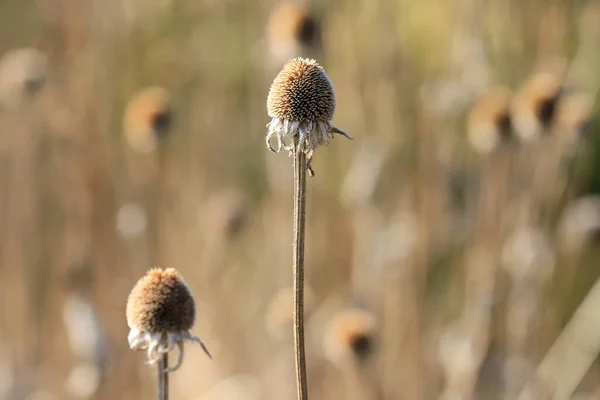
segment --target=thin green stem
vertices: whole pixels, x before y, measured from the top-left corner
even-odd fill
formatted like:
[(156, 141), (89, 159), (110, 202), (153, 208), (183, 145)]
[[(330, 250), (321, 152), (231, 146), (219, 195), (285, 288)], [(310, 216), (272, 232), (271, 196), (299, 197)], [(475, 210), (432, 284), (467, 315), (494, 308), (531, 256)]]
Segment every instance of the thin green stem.
[(168, 353), (164, 353), (161, 358), (158, 364), (158, 400), (168, 400), (169, 396), (169, 387), (168, 364)]
[(293, 259), (293, 270), (294, 278), (293, 282), (294, 292), (294, 311), (293, 315), (294, 327), (295, 363), (296, 370), (297, 392), (299, 400), (307, 400), (308, 396), (308, 391), (306, 369), (304, 335), (304, 259), (305, 237), (306, 201), (306, 178), (307, 164), (306, 155), (300, 150), (296, 139), (294, 146), (294, 194)]

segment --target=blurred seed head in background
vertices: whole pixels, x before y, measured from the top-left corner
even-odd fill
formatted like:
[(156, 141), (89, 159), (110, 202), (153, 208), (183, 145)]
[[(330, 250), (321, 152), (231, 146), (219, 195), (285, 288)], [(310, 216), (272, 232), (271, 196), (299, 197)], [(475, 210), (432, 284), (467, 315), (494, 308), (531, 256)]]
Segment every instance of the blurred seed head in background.
[(10, 51), (3, 55), (0, 61), (0, 102), (2, 106), (11, 109), (32, 100), (36, 96), (43, 86), (47, 78), (48, 70), (48, 60), (46, 55), (40, 50), (33, 48), (21, 48)]
[(267, 38), (269, 53), (274, 63), (281, 65), (289, 59), (299, 56), (308, 56), (321, 48), (321, 32), (320, 21), (309, 11), (307, 6), (304, 2), (294, 1), (283, 1), (274, 8), (269, 16), (267, 31)]
[(489, 91), (483, 95), (475, 102), (470, 111), (468, 116), (467, 131), (468, 138), (471, 145), (475, 151), (481, 154), (487, 154), (498, 148), (498, 146), (508, 143), (513, 137), (513, 133), (510, 112), (510, 107), (511, 93), (508, 88), (499, 87)]
[(357, 308), (343, 310), (332, 316), (324, 333), (324, 353), (328, 360), (334, 364), (341, 367), (364, 362), (376, 351), (377, 333), (377, 321), (375, 316), (370, 312), (366, 310)]
[(550, 73), (539, 73), (530, 77), (521, 87), (513, 99), (512, 108), (513, 125), (519, 138), (525, 142), (529, 142), (538, 138), (548, 131), (555, 118), (557, 105), (563, 89), (560, 80), (554, 75)]
[(156, 150), (161, 140), (164, 140), (171, 130), (173, 121), (173, 111), (169, 93), (166, 89), (156, 86), (151, 86), (137, 92), (130, 100), (125, 111), (124, 124), (125, 137), (131, 148), (135, 151), (143, 153), (150, 153)]

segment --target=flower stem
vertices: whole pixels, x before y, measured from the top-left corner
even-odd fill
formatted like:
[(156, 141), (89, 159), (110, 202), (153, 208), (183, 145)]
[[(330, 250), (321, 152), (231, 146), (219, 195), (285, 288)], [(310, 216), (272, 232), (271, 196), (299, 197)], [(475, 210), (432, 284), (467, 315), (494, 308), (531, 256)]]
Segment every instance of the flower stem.
[(293, 270), (294, 278), (293, 282), (294, 292), (294, 311), (293, 315), (294, 329), (295, 361), (297, 389), (298, 400), (307, 400), (308, 396), (308, 390), (306, 372), (305, 350), (304, 337), (304, 258), (305, 236), (306, 202), (306, 180), (307, 162), (305, 153), (301, 151), (296, 137), (293, 149), (294, 163), (294, 206), (293, 247)]
[(158, 363), (158, 400), (168, 400), (169, 396), (169, 388), (168, 365), (168, 353), (164, 353)]

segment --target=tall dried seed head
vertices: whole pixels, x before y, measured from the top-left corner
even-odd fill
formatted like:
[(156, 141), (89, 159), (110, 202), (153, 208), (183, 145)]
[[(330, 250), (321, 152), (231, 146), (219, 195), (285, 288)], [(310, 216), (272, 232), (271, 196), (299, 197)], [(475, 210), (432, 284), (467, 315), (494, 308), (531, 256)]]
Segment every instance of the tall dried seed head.
[(267, 101), (268, 117), (291, 121), (318, 121), (324, 122), (332, 120), (335, 110), (335, 95), (332, 83), (323, 68), (315, 60), (296, 58), (289, 61), (278, 74), (271, 86)]
[(176, 332), (187, 331), (192, 328), (195, 320), (195, 302), (186, 284), (176, 270), (172, 268), (154, 268), (138, 281), (129, 295), (126, 310), (127, 321), (130, 328), (135, 328), (141, 331), (152, 333), (165, 332)]

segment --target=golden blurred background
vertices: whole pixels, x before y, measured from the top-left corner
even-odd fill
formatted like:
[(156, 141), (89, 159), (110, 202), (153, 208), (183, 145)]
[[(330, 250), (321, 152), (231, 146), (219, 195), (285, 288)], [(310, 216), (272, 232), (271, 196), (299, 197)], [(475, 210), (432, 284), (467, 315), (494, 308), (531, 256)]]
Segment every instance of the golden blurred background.
[[(197, 400), (293, 400), (295, 395), (291, 316), (292, 161), (284, 154), (274, 155), (265, 148), (266, 97), (272, 80), (286, 60), (299, 55), (313, 57), (326, 68), (338, 95), (334, 123), (356, 139), (338, 139), (317, 150), (308, 184), (306, 332), (310, 398), (331, 400), (510, 399), (600, 399), (600, 298), (593, 296), (578, 310), (600, 274), (600, 169), (596, 97), (600, 84), (600, 0), (341, 0), (286, 3), (273, 0), (3, 0), (0, 9), (0, 400), (143, 399), (155, 398), (155, 369), (144, 364), (144, 354), (128, 350), (125, 304), (133, 284), (153, 265), (177, 267), (197, 300), (197, 322), (191, 333), (202, 338), (214, 355), (211, 362), (199, 346), (187, 344), (184, 365), (171, 376), (171, 398)], [(545, 359), (555, 342), (567, 349)]]

